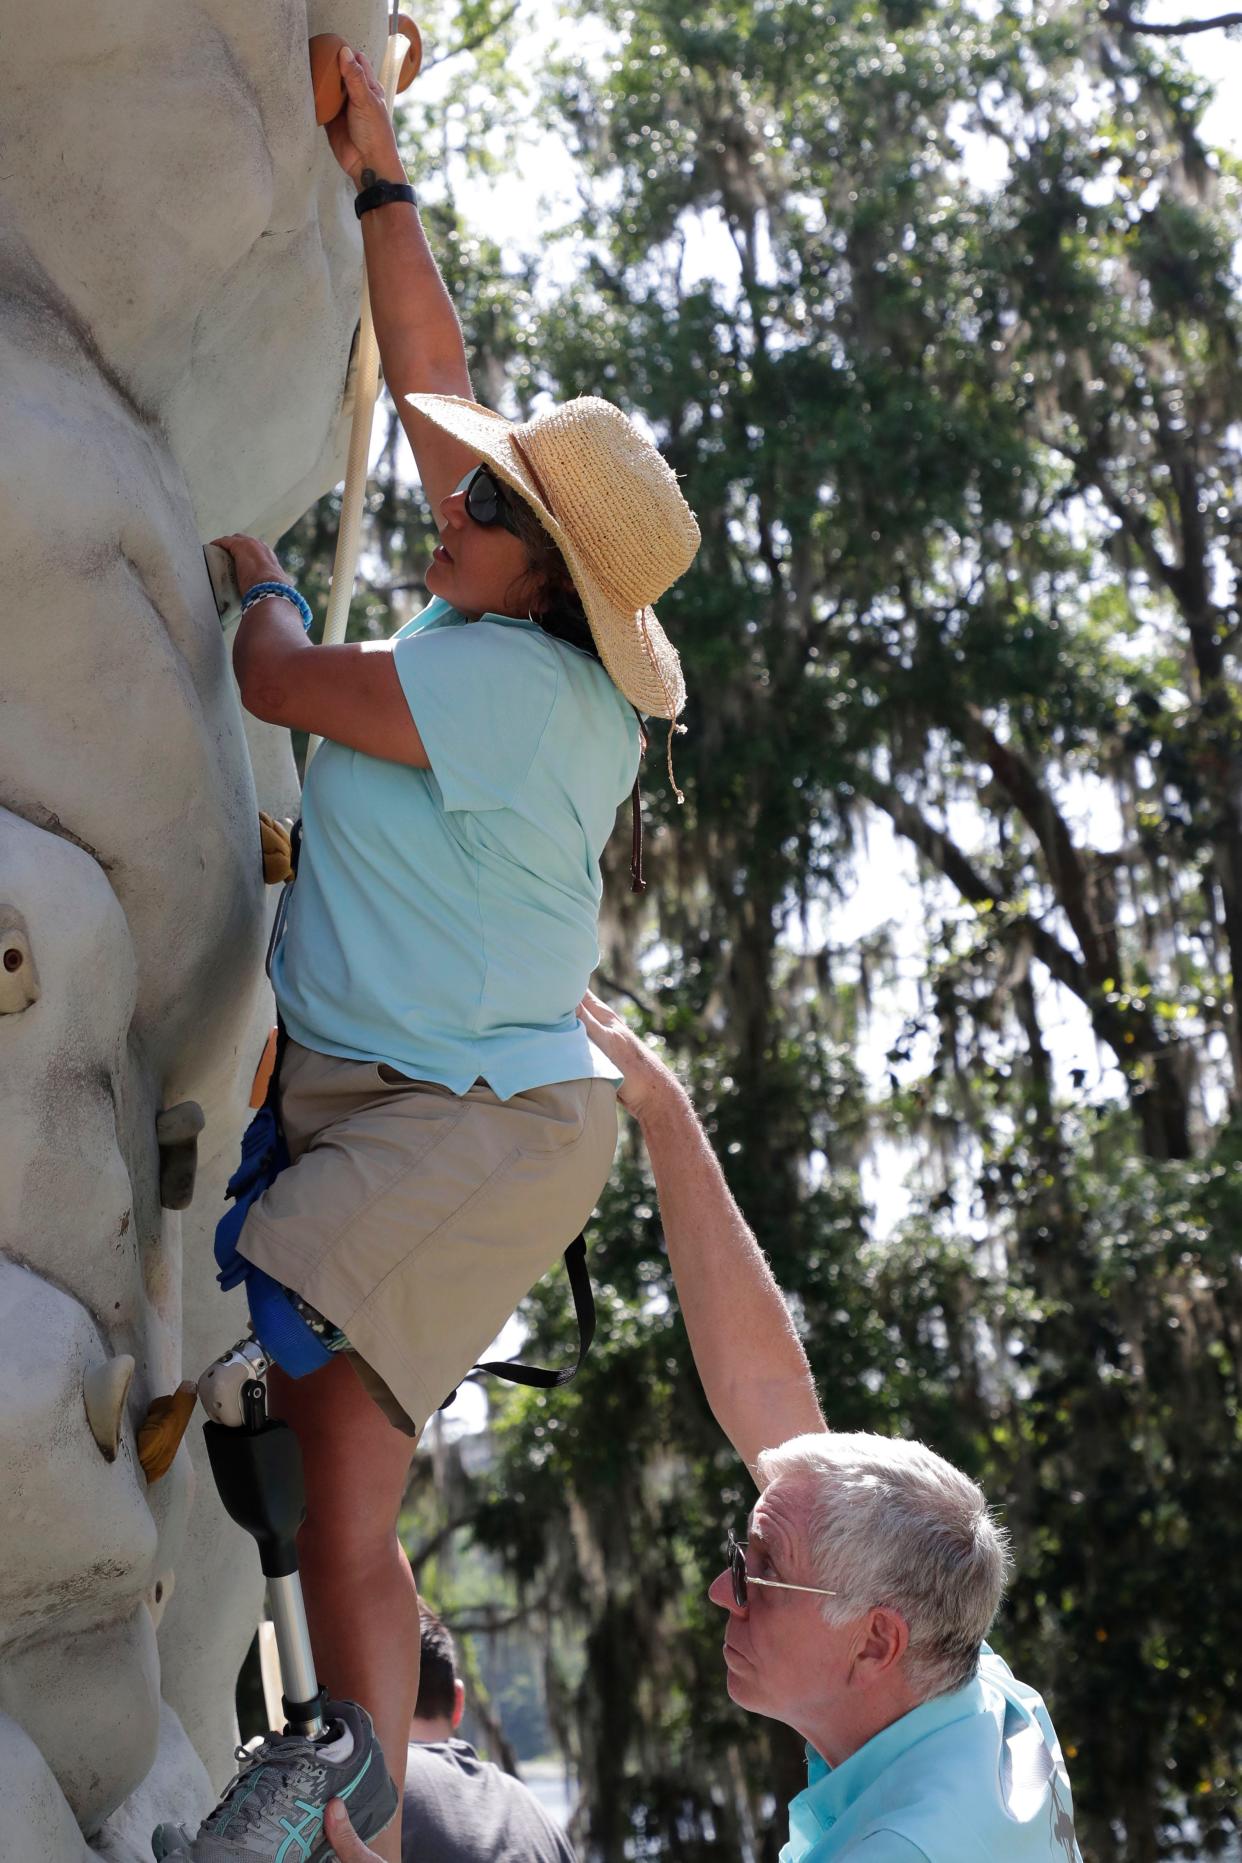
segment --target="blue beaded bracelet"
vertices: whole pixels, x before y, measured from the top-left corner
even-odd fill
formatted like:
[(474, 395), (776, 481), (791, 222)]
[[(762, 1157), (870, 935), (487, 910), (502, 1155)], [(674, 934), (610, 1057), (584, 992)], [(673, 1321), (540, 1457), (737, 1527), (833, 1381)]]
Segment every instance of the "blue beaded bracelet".
[(312, 611), (308, 603), (298, 590), (289, 584), (277, 581), (266, 581), (253, 585), (241, 600), (241, 611), (243, 615), (260, 600), (269, 597), (278, 597), (287, 601), (298, 609), (305, 630), (310, 631), (313, 619)]

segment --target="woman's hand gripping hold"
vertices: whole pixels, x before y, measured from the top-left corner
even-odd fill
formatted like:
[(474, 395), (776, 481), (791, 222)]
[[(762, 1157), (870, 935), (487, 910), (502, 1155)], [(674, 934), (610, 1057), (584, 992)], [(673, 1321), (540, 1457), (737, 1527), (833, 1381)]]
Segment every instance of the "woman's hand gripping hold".
[(406, 178), (381, 85), (366, 57), (343, 46), (340, 53), (340, 69), (346, 92), (346, 106), (325, 128), (333, 154), (357, 189), (376, 179), (403, 182)]

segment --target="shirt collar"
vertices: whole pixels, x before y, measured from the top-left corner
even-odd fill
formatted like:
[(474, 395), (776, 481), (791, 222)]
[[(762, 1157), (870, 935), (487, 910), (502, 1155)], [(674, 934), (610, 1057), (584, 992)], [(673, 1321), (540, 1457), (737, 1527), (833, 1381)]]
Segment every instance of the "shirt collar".
[(808, 1744), (808, 1786), (790, 1805), (790, 1834), (811, 1841), (837, 1821), (889, 1767), (913, 1746), (941, 1728), (987, 1710), (982, 1683), (977, 1676), (960, 1689), (924, 1702), (879, 1732), (834, 1769)]
[[(478, 621), (509, 627), (528, 629), (537, 628), (538, 624), (529, 617), (515, 617), (492, 612), (486, 612), (478, 617)], [(468, 624), (465, 617), (454, 609), (452, 613), (456, 619), (464, 624)]]

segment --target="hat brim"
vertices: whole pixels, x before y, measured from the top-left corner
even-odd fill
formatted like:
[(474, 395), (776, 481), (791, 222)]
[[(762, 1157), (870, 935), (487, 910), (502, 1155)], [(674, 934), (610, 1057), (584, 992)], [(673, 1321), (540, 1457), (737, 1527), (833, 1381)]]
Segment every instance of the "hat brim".
[(686, 692), (679, 657), (650, 607), (633, 611), (618, 605), (582, 559), (564, 527), (549, 508), (514, 440), (514, 423), (478, 403), (447, 395), (413, 393), (404, 397), (408, 407), (479, 455), (533, 510), (561, 552), (578, 592), (603, 664), (620, 691), (643, 714), (674, 720), (684, 707)]

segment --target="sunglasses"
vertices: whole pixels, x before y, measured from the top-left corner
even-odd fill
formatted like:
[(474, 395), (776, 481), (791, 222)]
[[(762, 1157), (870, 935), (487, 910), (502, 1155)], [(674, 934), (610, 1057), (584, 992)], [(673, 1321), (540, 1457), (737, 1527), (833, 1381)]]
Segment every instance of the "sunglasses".
[(506, 490), (484, 464), (468, 472), (454, 489), (453, 496), (465, 492), (465, 513), (483, 528), (498, 524), (512, 534), (519, 535), (514, 506)]
[(834, 1597), (838, 1595), (836, 1591), (818, 1587), (812, 1587), (767, 1579), (761, 1579), (749, 1574), (746, 1565), (746, 1554), (747, 1542), (738, 1542), (731, 1529), (728, 1534), (726, 1553), (731, 1576), (734, 1600), (740, 1610), (748, 1607), (748, 1586), (755, 1586)]

